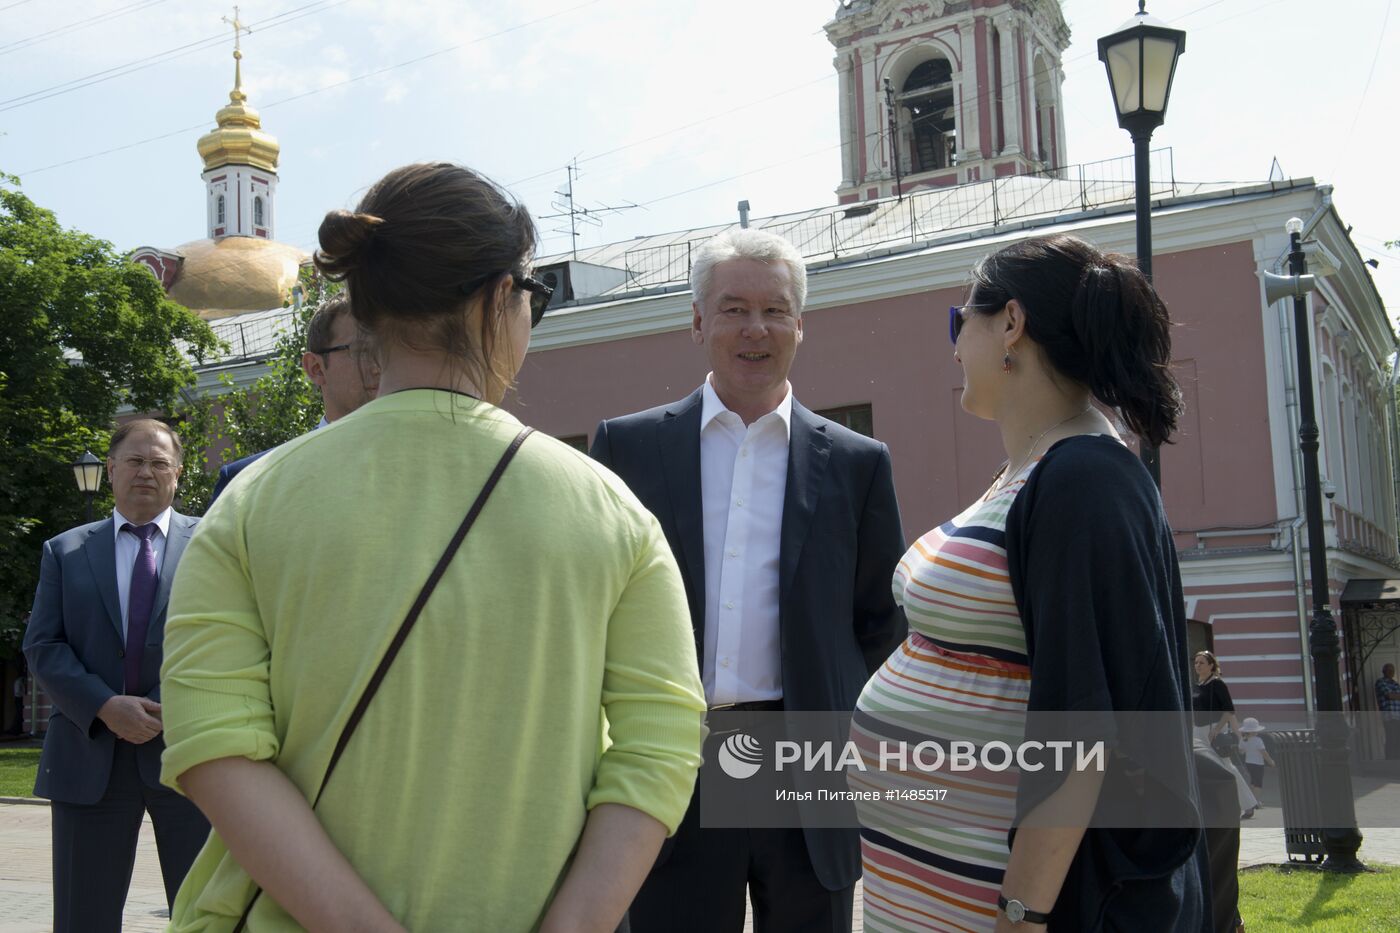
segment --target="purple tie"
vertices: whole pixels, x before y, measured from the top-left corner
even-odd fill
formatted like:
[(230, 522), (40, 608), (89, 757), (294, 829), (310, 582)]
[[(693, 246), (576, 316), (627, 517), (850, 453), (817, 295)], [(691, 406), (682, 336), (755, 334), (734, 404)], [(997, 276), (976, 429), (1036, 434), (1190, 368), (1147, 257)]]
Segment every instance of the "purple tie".
[(125, 693), (137, 696), (142, 661), (151, 612), (158, 583), (158, 576), (152, 540), (159, 528), (154, 522), (137, 527), (128, 523), (123, 525), (122, 531), (131, 533), (141, 539), (138, 554), (132, 570), (128, 598), (127, 630), (124, 663)]

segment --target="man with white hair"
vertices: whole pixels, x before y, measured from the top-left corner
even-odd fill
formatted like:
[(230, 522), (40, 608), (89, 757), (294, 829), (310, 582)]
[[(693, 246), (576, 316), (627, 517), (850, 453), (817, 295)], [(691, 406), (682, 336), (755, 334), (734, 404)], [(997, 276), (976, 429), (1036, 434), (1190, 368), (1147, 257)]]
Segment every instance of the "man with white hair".
[[(660, 520), (684, 577), (710, 709), (746, 711), (851, 711), (866, 681), (906, 636), (906, 623), (892, 596), (891, 578), (905, 547), (887, 447), (810, 412), (794, 399), (788, 377), (802, 334), (807, 272), (801, 256), (786, 240), (760, 230), (741, 230), (716, 236), (699, 251), (692, 268), (692, 340), (706, 352), (711, 371), (702, 386), (679, 402), (600, 423), (590, 455), (613, 469)], [(744, 928), (746, 887), (752, 896), (756, 933), (851, 930), (853, 887), (860, 874), (859, 835), (855, 829), (701, 829), (697, 793), (681, 826), (665, 846), (629, 913), (633, 933), (726, 933)]]

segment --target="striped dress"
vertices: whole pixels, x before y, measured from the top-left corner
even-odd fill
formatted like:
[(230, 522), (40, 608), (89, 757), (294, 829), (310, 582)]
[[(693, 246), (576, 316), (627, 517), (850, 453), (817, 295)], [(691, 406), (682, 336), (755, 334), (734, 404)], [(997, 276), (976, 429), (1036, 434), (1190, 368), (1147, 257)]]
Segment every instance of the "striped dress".
[(861, 806), (865, 930), (870, 931), (990, 931), (996, 924), (998, 892), (1009, 857), (1007, 834), (1015, 812), (1016, 768), (957, 771), (930, 763), (931, 754), (905, 764), (883, 756), (885, 749), (931, 742), (951, 751), (953, 741), (971, 742), (978, 748), (995, 739), (1013, 745), (1022, 737), (1030, 683), (1025, 638), (1011, 588), (1005, 543), (1006, 515), (1036, 464), (1031, 462), (1009, 483), (918, 540), (901, 559), (893, 580), (894, 592), (908, 619), (910, 635), (866, 685), (857, 705), (851, 732), (868, 770), (851, 772), (852, 789), (881, 791), (884, 802)]

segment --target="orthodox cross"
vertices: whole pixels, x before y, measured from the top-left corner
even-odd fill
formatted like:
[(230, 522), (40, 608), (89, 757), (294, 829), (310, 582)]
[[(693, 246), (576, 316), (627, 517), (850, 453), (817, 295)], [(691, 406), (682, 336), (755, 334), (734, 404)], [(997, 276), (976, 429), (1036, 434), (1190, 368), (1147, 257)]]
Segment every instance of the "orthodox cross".
[(251, 29), (242, 22), (239, 18), (239, 7), (234, 5), (234, 16), (231, 20), (227, 16), (221, 17), (222, 21), (233, 27), (234, 33), (236, 57), (241, 57), (241, 51), (240, 38), (242, 33), (250, 33)]

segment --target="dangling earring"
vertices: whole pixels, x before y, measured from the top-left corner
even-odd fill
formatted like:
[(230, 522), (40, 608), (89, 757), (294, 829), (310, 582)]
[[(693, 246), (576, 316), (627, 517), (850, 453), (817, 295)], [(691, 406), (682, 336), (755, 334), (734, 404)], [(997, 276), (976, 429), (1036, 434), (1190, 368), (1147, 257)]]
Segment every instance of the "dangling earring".
[(1012, 371), (1012, 356), (1009, 350), (1005, 354), (1003, 359), (1002, 368), (1003, 374), (1010, 374)]

